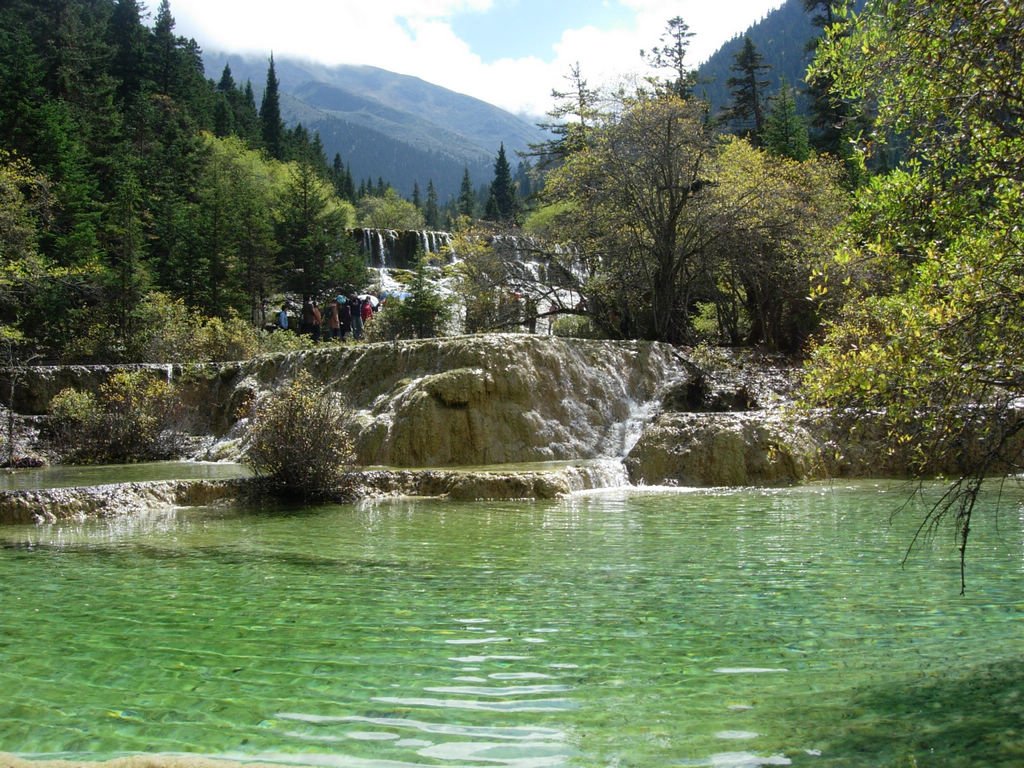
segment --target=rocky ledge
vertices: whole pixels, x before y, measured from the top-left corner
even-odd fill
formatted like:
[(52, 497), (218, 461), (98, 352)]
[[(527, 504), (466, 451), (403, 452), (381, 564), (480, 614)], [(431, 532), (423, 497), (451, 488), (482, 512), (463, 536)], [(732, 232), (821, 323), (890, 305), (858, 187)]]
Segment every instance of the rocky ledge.
[[(576, 491), (622, 485), (627, 482), (624, 470), (618, 462), (582, 462), (544, 469), (472, 471), (458, 470), (371, 470), (351, 473), (345, 479), (352, 500), (393, 497), (430, 497), (464, 501), (478, 500), (550, 499), (562, 497)], [(245, 479), (226, 480), (190, 480), (139, 482), (46, 489), (0, 491), (0, 524), (40, 524), (139, 514), (164, 509), (222, 504), (252, 504), (261, 502), (253, 482)]]
[[(358, 495), (418, 495), (462, 499), (550, 498), (599, 485), (628, 484), (702, 486), (781, 485), (831, 477), (895, 476), (905, 474), (909, 459), (881, 451), (885, 433), (879, 424), (859, 423), (855, 441), (839, 429), (833, 414), (802, 414), (789, 407), (800, 370), (786, 360), (737, 351), (681, 348), (652, 342), (598, 341), (515, 334), (470, 336), (360, 345), (322, 345), (315, 350), (257, 358), (245, 362), (184, 366), (150, 366), (142, 369), (177, 384), (188, 402), (195, 444), (205, 446), (187, 458), (242, 461), (246, 447), (250, 405), (307, 372), (327, 396), (342, 392), (351, 409), (349, 426), (361, 466), (394, 467), (391, 471), (361, 473)], [(203, 504), (236, 497), (242, 484), (181, 482), (129, 484), (88, 489), (10, 492), (0, 495), (0, 519), (23, 522), (106, 515), (153, 505)], [(43, 423), (49, 400), (64, 386), (93, 390), (118, 369), (110, 367), (57, 366), (0, 371), (0, 391), (15, 381), (14, 403), (24, 424)], [(984, 440), (971, 438), (959, 456), (982, 449)], [(540, 470), (518, 468), (535, 462), (557, 462), (561, 465)], [(511, 465), (501, 471), (475, 472), (470, 467)], [(954, 473), (958, 467), (936, 465), (935, 472)]]

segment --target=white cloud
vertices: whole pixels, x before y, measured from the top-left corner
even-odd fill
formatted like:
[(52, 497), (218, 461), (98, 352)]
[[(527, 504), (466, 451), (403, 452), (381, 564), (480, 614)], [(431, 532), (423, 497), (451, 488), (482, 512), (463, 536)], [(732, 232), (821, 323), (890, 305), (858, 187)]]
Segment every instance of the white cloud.
[[(644, 69), (639, 50), (657, 45), (669, 19), (681, 15), (695, 34), (690, 43), (690, 61), (694, 66), (716, 50), (722, 42), (745, 28), (781, 0), (638, 0), (620, 0), (636, 13), (634, 25), (627, 29), (600, 30), (593, 27), (564, 30), (549, 62), (532, 57), (486, 62), (454, 33), (447, 19), (460, 12), (486, 12), (494, 0), (376, 0), (371, 2), (339, 0), (174, 0), (172, 7), (181, 34), (193, 36), (207, 49), (299, 56), (328, 64), (350, 63), (365, 64), (419, 77), (516, 112), (541, 115), (551, 107), (550, 90), (565, 87), (564, 78), (577, 61), (591, 86), (596, 87)], [(159, 0), (148, 0), (152, 11)]]

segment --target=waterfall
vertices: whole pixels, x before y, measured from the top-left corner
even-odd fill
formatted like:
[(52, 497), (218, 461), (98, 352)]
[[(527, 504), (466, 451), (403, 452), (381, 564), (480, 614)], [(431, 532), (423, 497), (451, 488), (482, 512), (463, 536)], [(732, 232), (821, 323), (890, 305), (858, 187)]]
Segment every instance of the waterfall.
[(570, 490), (574, 493), (601, 489), (622, 488), (630, 485), (628, 474), (622, 461), (617, 459), (608, 459), (604, 460), (595, 460), (573, 465), (565, 471), (569, 482)]

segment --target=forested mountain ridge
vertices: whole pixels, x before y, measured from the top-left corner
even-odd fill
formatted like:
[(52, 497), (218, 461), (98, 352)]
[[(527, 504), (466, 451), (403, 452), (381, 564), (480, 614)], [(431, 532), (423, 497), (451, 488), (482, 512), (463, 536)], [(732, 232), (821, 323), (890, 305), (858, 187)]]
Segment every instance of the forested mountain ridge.
[[(815, 12), (805, 10), (805, 0), (787, 0), (780, 7), (768, 13), (745, 31), (725, 43), (697, 68), (697, 82), (695, 93), (710, 102), (713, 115), (729, 105), (732, 97), (727, 82), (735, 73), (731, 68), (735, 63), (735, 58), (744, 45), (744, 38), (748, 36), (769, 67), (766, 76), (769, 84), (765, 95), (770, 97), (777, 91), (783, 77), (797, 92), (797, 109), (804, 114), (808, 108), (804, 91), (806, 87), (805, 78), (807, 69), (813, 58), (813, 49), (807, 44), (820, 36), (822, 31), (814, 22)], [(854, 8), (862, 8), (865, 0), (856, 0)]]
[[(457, 194), (466, 167), (473, 179), (488, 179), (496, 151), (503, 144), (511, 154), (543, 139), (542, 132), (532, 123), (487, 103), (416, 78), (373, 67), (349, 65), (328, 66), (275, 55), (275, 66), (282, 94), (282, 115), (288, 124), (301, 123), (310, 132), (319, 132), (328, 158), (338, 153), (357, 179), (384, 177), (403, 195), (410, 196), (415, 182), (423, 188), (431, 178), (441, 199)], [(237, 82), (251, 81), (257, 98), (261, 96), (268, 60), (262, 56), (217, 53), (204, 53), (206, 72), (215, 73), (229, 66)]]
[[(780, 78), (785, 77), (790, 85), (802, 90), (806, 71), (813, 55), (807, 48), (807, 42), (820, 35), (820, 29), (814, 26), (811, 14), (804, 9), (804, 0), (788, 0), (783, 5), (749, 27), (744, 34), (738, 35), (725, 43), (698, 68), (695, 92), (709, 100), (714, 115), (730, 104), (731, 97), (727, 82), (733, 74), (730, 70), (744, 42), (744, 37), (749, 37), (771, 68), (766, 74), (769, 84), (767, 96), (778, 90)], [(798, 108), (802, 105), (798, 99)]]

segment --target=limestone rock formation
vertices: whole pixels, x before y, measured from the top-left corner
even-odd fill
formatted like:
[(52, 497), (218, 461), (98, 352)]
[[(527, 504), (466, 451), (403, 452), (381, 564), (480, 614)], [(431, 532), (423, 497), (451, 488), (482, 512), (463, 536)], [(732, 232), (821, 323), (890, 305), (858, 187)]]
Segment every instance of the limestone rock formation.
[[(353, 435), (361, 464), (401, 467), (441, 467), (623, 456), (636, 439), (636, 431), (669, 383), (689, 377), (678, 350), (668, 345), (643, 342), (602, 342), (527, 335), (491, 335), (332, 347), (240, 364), (230, 377), (215, 376), (220, 389), (196, 399), (220, 403), (210, 421), (226, 428), (231, 413), (245, 400), (254, 400), (304, 369), (331, 391), (346, 394), (352, 410)], [(223, 431), (239, 438), (239, 449), (244, 449), (245, 420)]]
[[(862, 445), (841, 445), (827, 418), (798, 417), (785, 409), (799, 372), (787, 362), (739, 352), (679, 348), (653, 342), (568, 339), (549, 336), (500, 334), (365, 344), (324, 345), (309, 351), (266, 356), (243, 362), (181, 366), (143, 366), (151, 375), (173, 379), (188, 400), (191, 430), (211, 437), (197, 458), (238, 460), (245, 452), (251, 405), (306, 370), (326, 396), (344, 395), (350, 405), (350, 427), (362, 466), (414, 469), (461, 468), (461, 473), (390, 475), (384, 487), (368, 487), (368, 492), (444, 495), (455, 498), (509, 498), (559, 495), (586, 485), (585, 474), (508, 469), (504, 476), (468, 471), (473, 468), (529, 462), (615, 460), (633, 483), (697, 485), (774, 485), (833, 475), (901, 474), (898, 460), (882, 462), (869, 439)], [(71, 366), (18, 370), (14, 404), (22, 413), (44, 414), (51, 397), (65, 386), (94, 389), (116, 368)]]
[(793, 484), (813, 477), (819, 466), (817, 444), (807, 430), (779, 418), (757, 411), (740, 413), (668, 413), (658, 418), (646, 431), (624, 462), (633, 483), (691, 486), (736, 486)]

